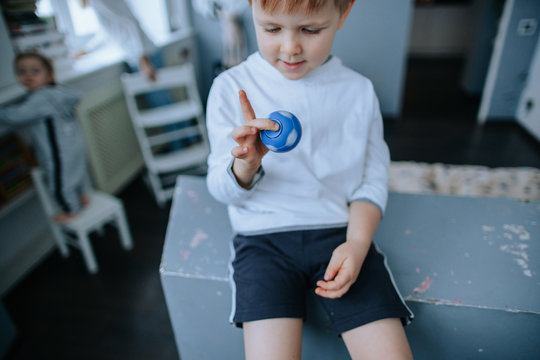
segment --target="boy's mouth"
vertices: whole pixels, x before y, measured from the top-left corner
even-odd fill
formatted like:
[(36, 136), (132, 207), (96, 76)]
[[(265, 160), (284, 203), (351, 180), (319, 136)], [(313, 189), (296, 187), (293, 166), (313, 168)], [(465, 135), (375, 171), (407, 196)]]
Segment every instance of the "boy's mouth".
[(287, 70), (293, 71), (299, 69), (305, 62), (305, 60), (297, 62), (292, 63), (288, 62), (282, 60), (281, 63), (282, 63), (284, 68)]

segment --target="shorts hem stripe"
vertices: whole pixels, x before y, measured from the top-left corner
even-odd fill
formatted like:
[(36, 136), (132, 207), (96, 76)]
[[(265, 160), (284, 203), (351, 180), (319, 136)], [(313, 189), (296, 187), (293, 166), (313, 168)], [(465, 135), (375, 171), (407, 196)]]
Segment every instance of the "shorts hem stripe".
[(229, 271), (229, 281), (231, 289), (232, 297), (232, 301), (231, 310), (229, 318), (229, 323), (234, 323), (233, 319), (234, 319), (236, 311), (236, 285), (234, 281), (234, 271), (233, 262), (235, 258), (235, 251), (232, 239), (229, 244), (230, 248), (230, 254), (231, 252), (230, 260), (228, 265)]
[(391, 281), (392, 284), (401, 302), (409, 314), (408, 315), (405, 319), (405, 321), (404, 325), (409, 325), (412, 321), (414, 318), (414, 314), (407, 305), (398, 288), (395, 282), (395, 280), (387, 262), (387, 258), (385, 254), (381, 251), (377, 245), (373, 241), (373, 244), (378, 252), (383, 256), (384, 260), (384, 264)]

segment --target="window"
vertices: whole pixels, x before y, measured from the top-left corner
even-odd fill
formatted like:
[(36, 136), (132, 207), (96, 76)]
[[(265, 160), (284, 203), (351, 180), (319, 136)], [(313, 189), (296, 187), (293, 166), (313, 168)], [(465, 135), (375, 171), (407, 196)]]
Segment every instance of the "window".
[(138, 19), (143, 29), (154, 42), (159, 43), (163, 42), (167, 37), (170, 31), (165, 1), (130, 0), (130, 4), (133, 12)]
[[(39, 16), (55, 16), (59, 30), (65, 33), (67, 37), (68, 44), (73, 51), (80, 47), (97, 33), (100, 25), (90, 5), (84, 8), (80, 5), (81, 0), (39, 0), (37, 3)], [(158, 44), (166, 40), (171, 32), (171, 26), (176, 30), (181, 27), (188, 28), (189, 26), (185, 0), (160, 0), (156, 1), (140, 0), (126, 0), (135, 15), (139, 20), (141, 26), (152, 40)], [(168, 25), (174, 21), (174, 26)], [(177, 23), (183, 23), (180, 27)]]
[(83, 8), (80, 4), (80, 0), (67, 0), (68, 8), (69, 13), (71, 17), (71, 27), (70, 32), (77, 37), (86, 37), (94, 34), (98, 31), (100, 26), (93, 9), (89, 5)]
[(54, 16), (59, 31), (66, 34), (68, 46), (74, 49), (79, 47), (85, 42), (92, 38), (99, 28), (99, 24), (92, 9), (88, 7), (83, 9), (80, 5), (80, 0), (39, 0), (37, 3), (37, 12), (38, 16), (50, 17)]

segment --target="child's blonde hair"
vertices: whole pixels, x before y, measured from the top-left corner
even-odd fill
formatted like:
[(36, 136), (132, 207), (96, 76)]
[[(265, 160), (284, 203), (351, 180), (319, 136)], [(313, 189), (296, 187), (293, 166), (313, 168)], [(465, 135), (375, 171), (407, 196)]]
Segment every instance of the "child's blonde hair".
[[(271, 13), (279, 9), (284, 9), (288, 13), (300, 8), (304, 9), (308, 12), (314, 12), (319, 10), (324, 7), (327, 1), (333, 1), (331, 0), (264, 0), (247, 0), (251, 7), (253, 1), (257, 1), (260, 5), (262, 9)], [(351, 2), (353, 0), (333, 0), (336, 7), (337, 7), (341, 14), (343, 14)]]
[(36, 52), (23, 52), (17, 54), (13, 62), (14, 67), (17, 72), (17, 64), (22, 60), (28, 58), (34, 58), (39, 60), (42, 64), (51, 77), (51, 81), (49, 85), (57, 85), (54, 76), (54, 68), (51, 60), (43, 55)]

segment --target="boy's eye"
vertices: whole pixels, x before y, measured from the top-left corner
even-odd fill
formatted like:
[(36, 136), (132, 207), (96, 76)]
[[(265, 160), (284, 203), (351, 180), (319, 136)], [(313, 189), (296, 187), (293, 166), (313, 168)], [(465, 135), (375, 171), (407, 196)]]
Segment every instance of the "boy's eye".
[(303, 28), (303, 31), (309, 34), (316, 34), (320, 33), (321, 29), (317, 28)]
[(265, 31), (271, 33), (275, 33), (279, 32), (280, 28), (278, 27), (269, 27), (265, 28)]

